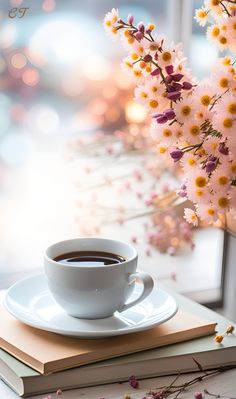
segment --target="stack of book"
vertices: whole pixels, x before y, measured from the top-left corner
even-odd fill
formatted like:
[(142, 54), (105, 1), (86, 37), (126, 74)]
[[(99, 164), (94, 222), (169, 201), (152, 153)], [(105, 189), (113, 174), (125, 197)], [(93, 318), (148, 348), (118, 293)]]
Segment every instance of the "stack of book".
[(59, 388), (62, 390), (121, 381), (127, 381), (130, 375), (134, 375), (138, 378), (145, 378), (182, 372), (196, 371), (198, 367), (194, 359), (206, 369), (210, 369), (222, 365), (236, 365), (236, 338), (233, 334), (226, 337), (221, 345), (217, 345), (214, 340), (215, 329), (223, 333), (230, 322), (216, 313), (175, 293), (174, 295), (179, 305), (179, 311), (172, 319), (158, 326), (146, 331), (120, 336), (93, 340), (65, 337), (49, 332), (39, 330), (23, 324), (13, 317), (1, 306), (0, 311), (0, 376), (19, 396), (27, 396), (52, 392)]

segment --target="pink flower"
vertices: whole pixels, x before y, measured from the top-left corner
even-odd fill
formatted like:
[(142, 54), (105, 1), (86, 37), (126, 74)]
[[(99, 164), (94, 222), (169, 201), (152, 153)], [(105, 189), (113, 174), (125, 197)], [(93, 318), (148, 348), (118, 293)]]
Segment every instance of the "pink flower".
[(184, 217), (186, 221), (196, 227), (198, 226), (198, 218), (196, 212), (191, 209), (187, 208), (185, 208), (184, 211)]

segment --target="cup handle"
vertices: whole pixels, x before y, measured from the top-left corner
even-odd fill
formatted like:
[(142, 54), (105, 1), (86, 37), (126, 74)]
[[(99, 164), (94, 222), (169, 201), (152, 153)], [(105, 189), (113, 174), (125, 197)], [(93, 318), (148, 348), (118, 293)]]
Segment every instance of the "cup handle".
[(154, 281), (152, 277), (147, 273), (143, 272), (138, 272), (131, 274), (129, 277), (129, 284), (131, 284), (135, 281), (141, 281), (143, 285), (143, 289), (141, 293), (138, 298), (128, 303), (126, 303), (118, 309), (118, 312), (122, 312), (134, 306), (145, 299), (152, 291), (154, 286)]

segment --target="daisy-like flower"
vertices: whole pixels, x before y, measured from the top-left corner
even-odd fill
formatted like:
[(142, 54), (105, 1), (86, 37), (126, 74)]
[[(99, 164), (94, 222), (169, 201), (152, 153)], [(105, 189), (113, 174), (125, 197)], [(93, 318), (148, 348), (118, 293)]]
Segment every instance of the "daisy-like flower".
[(158, 124), (154, 121), (153, 120), (151, 127), (151, 133), (154, 138), (160, 143), (160, 142), (164, 142), (166, 144), (171, 145), (175, 143), (176, 142), (175, 129), (173, 125), (171, 126), (170, 126), (167, 124)]
[(233, 114), (232, 116), (218, 113), (213, 116), (212, 123), (214, 129), (219, 132), (225, 137), (229, 138), (231, 136), (235, 136), (236, 123), (236, 119)]
[(219, 25), (215, 24), (216, 25), (212, 25), (207, 28), (207, 33), (206, 35), (208, 40), (213, 42), (217, 42), (218, 38), (220, 35), (220, 29)]
[(211, 13), (215, 19), (221, 19), (223, 16), (223, 8), (221, 7), (220, 0), (205, 0), (204, 3), (207, 10), (210, 10)]
[(198, 164), (198, 159), (194, 154), (190, 152), (185, 152), (183, 156), (180, 162), (181, 162), (181, 166), (183, 167), (184, 171), (184, 172), (188, 174), (188, 172), (194, 169)]
[(233, 51), (235, 51), (236, 47), (235, 41), (236, 35), (236, 15), (226, 19), (225, 23), (227, 27), (227, 40), (228, 38), (229, 48)]
[(161, 142), (163, 143), (159, 143), (156, 148), (157, 149), (157, 153), (163, 155), (167, 156), (168, 160), (169, 159), (168, 152), (169, 145), (166, 145), (168, 144)]
[(193, 169), (189, 175), (189, 180), (194, 187), (203, 189), (203, 188), (207, 186), (208, 180), (208, 176), (206, 172), (201, 168), (198, 166), (194, 169)]
[(212, 86), (210, 81), (204, 81), (200, 83), (199, 83), (195, 90), (194, 91), (194, 96), (196, 100), (197, 104), (198, 104), (202, 107), (204, 107), (209, 108), (209, 107), (212, 103), (214, 97), (216, 93), (215, 90), (216, 89)]
[(195, 110), (195, 104), (193, 100), (192, 96), (184, 96), (184, 98), (180, 101), (176, 103), (173, 104), (173, 107), (176, 115), (176, 119), (181, 123), (185, 123), (188, 120), (194, 116)]
[(162, 68), (169, 65), (173, 65), (174, 62), (177, 57), (177, 52), (174, 47), (170, 46), (162, 46), (162, 52), (158, 54), (158, 63)]
[(199, 23), (199, 25), (204, 27), (208, 21), (208, 10), (205, 8), (199, 8), (201, 9), (196, 9), (195, 11), (195, 15), (194, 19)]
[(216, 208), (217, 212), (223, 214), (229, 211), (231, 204), (231, 202), (229, 196), (223, 192), (218, 192), (220, 193), (215, 193), (214, 198), (214, 204)]
[(189, 144), (189, 145), (201, 143), (201, 128), (200, 123), (194, 120), (195, 119), (191, 119), (187, 121), (186, 122), (183, 126), (183, 130), (185, 139), (186, 139)]
[(231, 160), (229, 165), (230, 171), (231, 177), (232, 175), (232, 180), (235, 180), (236, 178), (236, 160), (235, 158)]
[(222, 97), (216, 104), (214, 107), (214, 111), (218, 114), (222, 115), (236, 118), (236, 95), (234, 95), (230, 92), (226, 92)]
[(216, 42), (218, 47), (220, 51), (223, 51), (229, 48), (231, 41), (228, 34), (227, 30), (227, 26), (223, 24), (224, 25), (220, 25), (220, 33), (217, 37), (217, 38)]
[(103, 24), (104, 27), (106, 32), (111, 35), (116, 35), (117, 33), (116, 25), (119, 18), (118, 9), (113, 8), (111, 11), (106, 14), (104, 19)]
[(221, 68), (214, 72), (211, 79), (212, 86), (215, 87), (215, 88), (218, 93), (222, 93), (229, 89), (230, 89), (235, 86), (235, 82), (231, 73), (223, 68)]
[(208, 203), (209, 201), (210, 192), (209, 191), (207, 187), (199, 188), (198, 188), (192, 184), (190, 180), (189, 180), (186, 185), (187, 187), (186, 191), (187, 193), (187, 197), (193, 202), (197, 204), (198, 203)]
[(202, 146), (205, 150), (207, 154), (213, 155), (218, 157), (220, 155), (219, 150), (220, 142), (220, 138), (219, 138), (216, 136), (208, 136), (204, 141)]
[(209, 203), (210, 204), (198, 204), (197, 207), (197, 213), (201, 220), (205, 220), (209, 222), (213, 222), (217, 220), (218, 218), (218, 214), (216, 208), (213, 204)]
[(139, 103), (145, 106), (147, 106), (146, 105), (150, 98), (149, 99), (149, 94), (150, 94), (146, 85), (145, 84), (143, 85), (137, 86), (135, 90), (135, 100)]
[(184, 211), (184, 217), (186, 221), (196, 227), (198, 226), (198, 218), (196, 212), (189, 208), (185, 208)]
[(212, 188), (215, 192), (219, 192), (228, 191), (230, 183), (230, 178), (229, 169), (227, 165), (221, 165), (213, 172), (211, 177), (210, 180), (210, 184)]
[(122, 64), (121, 65), (122, 69), (134, 82), (138, 83), (138, 84), (143, 82), (144, 78), (144, 72), (142, 68), (140, 68), (139, 64), (134, 64), (134, 62), (130, 56), (128, 56), (122, 60)]

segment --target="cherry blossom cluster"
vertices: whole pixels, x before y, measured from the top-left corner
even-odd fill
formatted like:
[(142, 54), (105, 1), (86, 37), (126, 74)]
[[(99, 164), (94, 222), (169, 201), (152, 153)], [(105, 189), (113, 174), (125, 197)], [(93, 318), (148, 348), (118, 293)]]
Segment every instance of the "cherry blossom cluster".
[[(236, 213), (236, 72), (233, 59), (227, 56), (218, 60), (209, 78), (199, 82), (192, 76), (186, 64), (181, 45), (168, 44), (165, 38), (154, 33), (155, 26), (150, 23), (146, 27), (142, 21), (135, 25), (133, 16), (129, 15), (126, 22), (119, 18), (118, 11), (114, 9), (105, 16), (104, 25), (107, 32), (115, 36), (120, 33), (122, 41), (130, 54), (122, 61), (123, 69), (136, 81), (135, 99), (146, 107), (152, 117), (151, 129), (150, 134), (157, 152), (171, 158), (175, 163), (179, 163), (183, 171), (184, 180), (179, 192), (180, 196), (190, 200), (194, 205), (193, 209), (185, 209), (185, 219), (197, 227), (199, 219), (214, 223), (222, 214), (229, 212)], [(196, 11), (196, 18), (203, 26), (211, 17), (218, 23), (208, 28), (208, 37), (212, 36), (213, 29), (219, 28), (216, 42), (220, 49), (227, 48), (236, 52), (236, 4), (234, 0), (205, 0), (203, 8)], [(228, 46), (221, 47), (226, 39)]]

